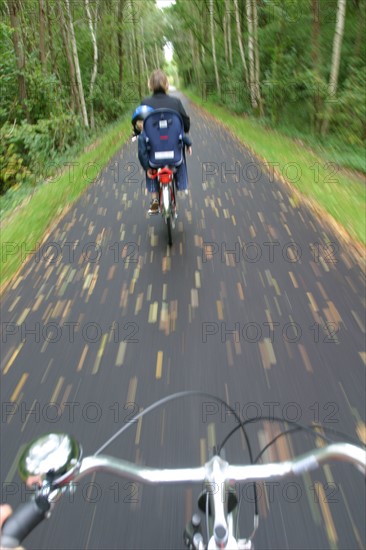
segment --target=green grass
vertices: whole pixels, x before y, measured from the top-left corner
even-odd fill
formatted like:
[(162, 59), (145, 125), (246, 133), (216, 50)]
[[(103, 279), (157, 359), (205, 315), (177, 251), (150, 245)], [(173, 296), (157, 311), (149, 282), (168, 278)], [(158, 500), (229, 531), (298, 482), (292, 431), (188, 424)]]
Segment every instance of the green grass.
[(42, 240), (47, 229), (62, 212), (78, 199), (112, 157), (129, 137), (131, 132), (130, 118), (126, 117), (111, 126), (102, 133), (95, 143), (86, 148), (84, 152), (74, 159), (74, 172), (70, 178), (69, 168), (54, 181), (40, 185), (29, 198), (29, 200), (14, 211), (8, 212), (2, 221), (1, 238), (0, 283), (0, 289), (10, 280), (19, 268), (24, 258), (24, 250), (29, 251), (35, 248)]
[(334, 162), (342, 168), (358, 172), (361, 175), (366, 176), (366, 154), (364, 146), (357, 144), (352, 145), (344, 140), (342, 140), (342, 136), (331, 136), (324, 138), (317, 137), (307, 132), (296, 130), (289, 124), (277, 128), (278, 131), (291, 139), (297, 139), (301, 141), (308, 147), (312, 149), (327, 162)]
[(233, 114), (225, 108), (211, 102), (205, 101), (190, 91), (185, 90), (185, 94), (196, 104), (205, 109), (231, 131), (235, 134), (242, 143), (250, 147), (253, 152), (268, 163), (273, 163), (277, 171), (305, 196), (315, 201), (329, 213), (338, 222), (345, 228), (352, 238), (364, 244), (366, 243), (365, 220), (365, 182), (361, 176), (350, 174), (340, 168), (335, 161), (330, 165), (324, 157), (324, 151), (320, 148), (316, 150), (298, 142), (276, 131), (266, 129), (254, 119)]

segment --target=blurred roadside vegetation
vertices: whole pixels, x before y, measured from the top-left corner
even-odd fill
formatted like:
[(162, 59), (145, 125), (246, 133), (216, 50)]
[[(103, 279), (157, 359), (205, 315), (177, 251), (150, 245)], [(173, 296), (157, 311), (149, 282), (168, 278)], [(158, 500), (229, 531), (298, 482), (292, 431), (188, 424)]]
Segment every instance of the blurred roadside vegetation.
[[(130, 115), (142, 97), (148, 94), (147, 77), (154, 68), (163, 67), (168, 73), (173, 85), (191, 90), (202, 102), (224, 107), (237, 116), (238, 125), (244, 119), (253, 120), (260, 131), (276, 130), (279, 140), (284, 136), (294, 139), (296, 143), (313, 150), (318, 157), (353, 172), (363, 185), (366, 172), (366, 0), (192, 0), (177, 0), (171, 7), (161, 10), (150, 0), (0, 0), (0, 216), (2, 220), (40, 186), (87, 148), (103, 133), (115, 131), (115, 124)], [(174, 49), (173, 61), (168, 64), (164, 56), (164, 44), (169, 41)], [(346, 200), (358, 205), (361, 196), (353, 197), (351, 185)], [(362, 208), (354, 214), (360, 218), (364, 215)], [(328, 189), (316, 190), (325, 197)]]
[[(366, 174), (366, 0), (360, 0), (190, 0), (178, 0), (168, 11), (167, 35), (174, 47), (174, 58), (183, 86), (199, 96), (204, 104), (206, 100), (227, 107), (232, 113), (257, 119), (264, 129), (274, 129), (287, 136), (294, 138), (315, 149), (327, 160), (335, 162), (340, 166)], [(342, 17), (342, 4), (344, 9), (343, 31), (338, 25)], [(334, 71), (338, 61), (338, 74)]]

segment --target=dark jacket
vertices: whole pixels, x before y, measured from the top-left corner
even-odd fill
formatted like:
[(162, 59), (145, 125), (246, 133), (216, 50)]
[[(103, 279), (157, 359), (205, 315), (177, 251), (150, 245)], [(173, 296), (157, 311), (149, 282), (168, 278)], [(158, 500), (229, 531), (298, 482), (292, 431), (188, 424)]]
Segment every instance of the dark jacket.
[(185, 110), (181, 101), (177, 98), (169, 95), (163, 92), (159, 92), (142, 100), (141, 105), (146, 105), (150, 106), (155, 109), (163, 108), (167, 108), (172, 109), (180, 113), (181, 117), (182, 116), (184, 128), (184, 132), (189, 132), (190, 126), (190, 118), (187, 114)]

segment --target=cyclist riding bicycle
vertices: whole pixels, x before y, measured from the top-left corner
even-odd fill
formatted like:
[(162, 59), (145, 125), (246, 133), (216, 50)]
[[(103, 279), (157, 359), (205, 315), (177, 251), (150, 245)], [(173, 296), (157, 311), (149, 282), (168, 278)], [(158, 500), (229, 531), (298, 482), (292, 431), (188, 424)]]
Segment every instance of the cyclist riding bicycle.
[[(167, 94), (169, 83), (167, 77), (164, 72), (160, 70), (156, 70), (151, 75), (149, 79), (149, 87), (153, 95), (144, 99), (134, 112), (132, 118), (135, 134), (139, 136), (138, 141), (138, 156), (141, 164), (146, 173), (146, 188), (152, 194), (152, 198), (149, 213), (152, 214), (158, 213), (159, 209), (158, 195), (159, 189), (159, 185), (156, 179), (151, 177), (155, 174), (149, 164), (149, 158), (145, 136), (143, 132), (143, 122), (148, 114), (155, 109), (171, 109), (179, 113), (183, 122), (184, 132), (188, 132), (190, 128), (190, 119), (185, 110), (180, 100)], [(177, 190), (182, 191), (187, 190), (188, 180), (185, 158), (185, 148), (187, 148), (189, 154), (192, 155), (191, 140), (186, 134), (183, 136), (184, 150), (184, 158), (182, 164), (176, 170), (176, 178)]]

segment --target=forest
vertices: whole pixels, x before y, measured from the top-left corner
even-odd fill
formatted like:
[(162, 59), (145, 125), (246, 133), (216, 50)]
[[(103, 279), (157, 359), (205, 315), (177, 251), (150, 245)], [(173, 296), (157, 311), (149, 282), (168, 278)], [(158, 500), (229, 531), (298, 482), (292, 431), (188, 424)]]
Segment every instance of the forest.
[[(148, 94), (147, 79), (153, 68), (162, 67), (167, 71), (173, 84), (183, 90), (190, 90), (204, 102), (209, 101), (225, 107), (239, 117), (253, 118), (266, 129), (270, 128), (319, 149), (324, 149), (344, 167), (366, 174), (364, 145), (366, 137), (366, 48), (365, 26), (366, 0), (178, 0), (161, 10), (153, 0), (0, 0), (0, 82), (1, 160), (0, 195), (8, 197), (28, 192), (45, 179), (53, 162), (69, 159), (96, 139), (102, 130), (129, 116), (142, 97)], [(166, 61), (163, 45), (170, 43), (174, 52), (173, 61)]]

